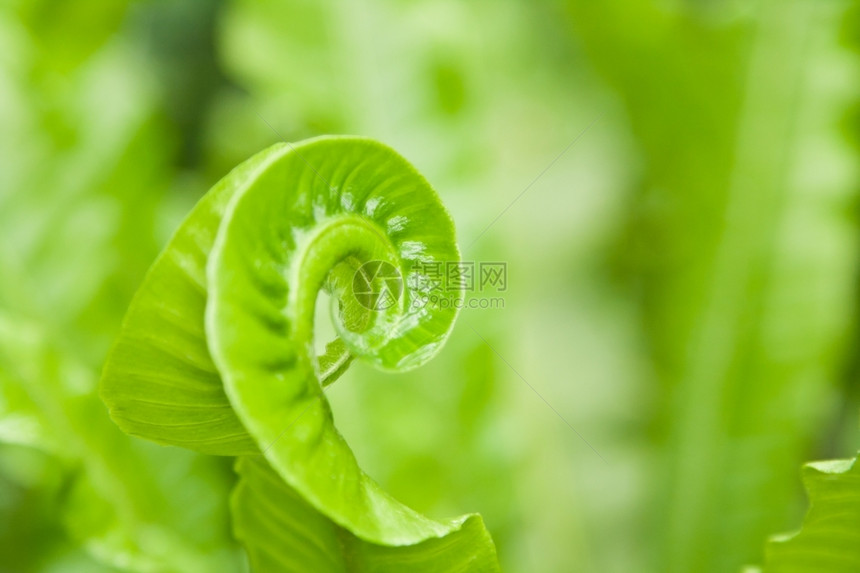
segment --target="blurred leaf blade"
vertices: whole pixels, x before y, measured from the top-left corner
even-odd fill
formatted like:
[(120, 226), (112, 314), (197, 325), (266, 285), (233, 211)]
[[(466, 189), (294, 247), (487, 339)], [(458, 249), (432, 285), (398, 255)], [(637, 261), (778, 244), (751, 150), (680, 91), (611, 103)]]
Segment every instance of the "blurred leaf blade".
[[(141, 573), (186, 571), (239, 570), (241, 550), (229, 534), (226, 495), (233, 479), (228, 468), (185, 452), (161, 449), (125, 436), (110, 420), (94, 389), (104, 352), (119, 324), (118, 318), (156, 249), (155, 228), (170, 169), (171, 144), (159, 115), (157, 96), (146, 66), (121, 32), (127, 4), (120, 2), (99, 10), (100, 3), (63, 4), (47, 1), (22, 5), (17, 13), (0, 7), (0, 24), (8, 50), (0, 62), (0, 114), (5, 128), (0, 143), (6, 161), (0, 177), (0, 368), (1, 483), (18, 469), (8, 470), (18, 460), (42, 456), (56, 474), (49, 479), (27, 471), (10, 490), (9, 504), (50, 502), (53, 510), (11, 515), (0, 532), (0, 566), (19, 571), (131, 571)], [(15, 542), (18, 529), (42, 532), (45, 537), (32, 546)]]
[[(7, 317), (0, 325), (0, 383), (4, 397), (21, 392), (28, 400), (3, 401), (0, 414), (5, 419), (12, 414), (31, 421), (46, 436), (32, 444), (57, 462), (67, 492), (55, 517), (66, 527), (70, 537), (89, 548), (90, 554), (100, 562), (137, 572), (208, 571), (217, 564), (231, 569), (238, 566), (237, 553), (227, 533), (227, 513), (223, 498), (230, 485), (229, 474), (187, 452), (160, 449), (131, 439), (116, 430), (97, 397), (91, 390), (95, 378), (86, 368), (56, 350), (36, 328), (23, 322), (14, 323)], [(210, 526), (199, 529), (200, 518)], [(193, 499), (193, 511), (185, 507)]]
[(860, 570), (860, 463), (854, 458), (845, 460), (834, 460), (807, 464), (803, 470), (803, 481), (809, 496), (810, 507), (800, 530), (796, 533), (776, 537), (767, 543), (764, 573), (850, 573)]
[[(853, 104), (843, 86), (817, 82), (815, 62), (826, 61), (852, 68), (833, 56), (844, 50), (835, 37), (846, 4), (759, 1), (755, 12), (716, 25), (691, 5), (669, 10), (655, 2), (638, 4), (635, 18), (621, 17), (630, 5), (618, 1), (599, 4), (570, 1), (571, 14), (601, 70), (620, 91), (647, 162), (639, 206), (631, 223), (634, 244), (645, 247), (628, 255), (628, 263), (645, 286), (644, 323), (666, 398), (654, 421), (656, 433), (667, 453), (665, 532), (655, 567), (668, 571), (729, 571), (755, 559), (761, 549), (754, 541), (788, 521), (795, 487), (786, 477), (804, 458), (841, 355), (842, 343), (850, 327), (844, 309), (853, 307), (851, 285), (856, 263), (856, 225), (838, 209), (851, 201), (850, 186), (858, 174), (849, 166), (857, 154), (842, 152), (832, 178), (815, 182), (798, 176), (814, 166), (805, 149), (820, 138), (838, 141), (838, 116)], [(816, 237), (798, 248), (797, 227)]]

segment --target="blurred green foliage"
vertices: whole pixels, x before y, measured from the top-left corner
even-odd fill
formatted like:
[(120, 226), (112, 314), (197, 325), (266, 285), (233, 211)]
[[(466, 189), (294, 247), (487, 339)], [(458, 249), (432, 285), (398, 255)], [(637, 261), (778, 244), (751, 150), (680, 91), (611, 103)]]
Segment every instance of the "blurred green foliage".
[[(95, 394), (96, 379), (130, 298), (159, 248), (199, 196), (232, 167), (272, 142), (332, 132), (372, 136), (396, 148), (429, 178), (453, 213), (466, 260), (506, 261), (509, 285), (503, 310), (466, 310), (442, 355), (420, 371), (387, 375), (358, 364), (328, 392), (339, 424), (365, 469), (399, 499), (432, 516), (481, 511), (507, 571), (726, 572), (763, 562), (766, 536), (798, 527), (805, 505), (798, 469), (805, 460), (849, 456), (858, 448), (857, 335), (857, 164), (860, 22), (857, 2), (834, 0), (552, 0), (529, 2), (237, 0), (218, 2), (8, 0), (0, 10), (0, 571), (240, 571), (245, 561), (230, 532), (226, 498), (236, 478), (228, 462), (128, 438), (115, 428)], [(601, 454), (606, 464), (522, 381), (517, 371)], [(542, 175), (543, 170), (597, 117), (599, 121)]]

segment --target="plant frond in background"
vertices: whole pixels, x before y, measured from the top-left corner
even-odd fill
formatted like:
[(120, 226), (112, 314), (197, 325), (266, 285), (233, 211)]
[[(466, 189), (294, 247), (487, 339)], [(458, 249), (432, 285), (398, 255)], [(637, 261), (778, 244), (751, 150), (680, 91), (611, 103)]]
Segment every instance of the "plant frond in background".
[(839, 27), (848, 3), (780, 2), (768, 0), (754, 3), (757, 8), (717, 20), (704, 6), (683, 3), (673, 10), (658, 2), (611, 2), (568, 1), (572, 24), (583, 39), (596, 67), (619, 92), (645, 159), (643, 181), (631, 211), (623, 261), (633, 279), (642, 285), (642, 318), (663, 395), (651, 425), (667, 456), (658, 481), (667, 485), (651, 508), (666, 517), (655, 570), (683, 573), (732, 571), (758, 559), (761, 538), (790, 524), (797, 486), (790, 476), (805, 459), (826, 415), (835, 378), (844, 364), (844, 343), (850, 333), (858, 252), (856, 224), (848, 214), (857, 180), (857, 155), (842, 142), (841, 121), (856, 102), (857, 81), (842, 81), (857, 72), (851, 53), (839, 43)]
[(809, 509), (798, 532), (773, 537), (766, 545), (764, 568), (759, 570), (763, 573), (853, 573), (860, 570), (860, 464), (855, 458), (808, 463), (803, 469), (803, 481), (809, 497)]

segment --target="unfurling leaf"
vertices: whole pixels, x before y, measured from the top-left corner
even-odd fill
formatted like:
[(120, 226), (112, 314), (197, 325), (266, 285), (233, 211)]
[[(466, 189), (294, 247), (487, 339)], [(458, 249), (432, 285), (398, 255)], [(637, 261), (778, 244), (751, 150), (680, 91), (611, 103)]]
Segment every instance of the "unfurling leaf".
[[(431, 293), (432, 281), (404, 279), (419, 266), (459, 260), (452, 221), (428, 182), (393, 150), (368, 139), (329, 136), (294, 145), (276, 144), (236, 168), (200, 201), (154, 264), (130, 308), (120, 337), (106, 364), (100, 392), (117, 424), (130, 434), (211, 454), (249, 456), (238, 463), (242, 480), (233, 503), (235, 527), (257, 569), (268, 572), (267, 559), (282, 559), (279, 570), (312, 571), (497, 571), (493, 544), (478, 515), (439, 522), (425, 517), (396, 501), (362, 471), (335, 425), (323, 388), (346, 370), (353, 357), (393, 371), (420, 366), (441, 348), (455, 320), (461, 292)], [(320, 289), (331, 294), (338, 338), (327, 346), (324, 357), (314, 353), (314, 309)], [(433, 295), (436, 305), (417, 304)]]

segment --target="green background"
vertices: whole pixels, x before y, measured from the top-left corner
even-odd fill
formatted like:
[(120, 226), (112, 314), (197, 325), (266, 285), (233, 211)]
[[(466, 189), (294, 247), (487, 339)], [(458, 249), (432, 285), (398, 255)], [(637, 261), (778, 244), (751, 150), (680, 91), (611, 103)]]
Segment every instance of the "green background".
[(400, 500), (433, 517), (481, 512), (507, 572), (728, 572), (761, 562), (765, 538), (797, 527), (806, 508), (799, 467), (805, 460), (852, 456), (860, 443), (857, 346), (860, 53), (859, 4), (833, 0), (521, 0), (361, 0), (66, 2), (8, 0), (0, 6), (0, 571), (243, 571), (243, 557), (230, 532), (227, 497), (235, 478), (229, 461), (130, 439), (114, 426), (94, 391), (102, 363), (133, 293), (155, 255), (196, 200), (234, 166), (268, 145), (332, 132), (371, 136), (397, 149), (433, 183), (456, 222), (464, 260), (506, 262), (508, 283), (503, 309), (465, 310), (442, 355), (420, 370), (391, 376), (357, 364), (327, 392), (338, 424), (365, 470)]

